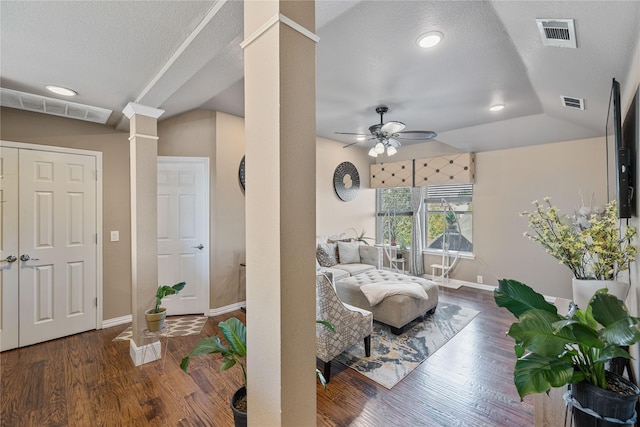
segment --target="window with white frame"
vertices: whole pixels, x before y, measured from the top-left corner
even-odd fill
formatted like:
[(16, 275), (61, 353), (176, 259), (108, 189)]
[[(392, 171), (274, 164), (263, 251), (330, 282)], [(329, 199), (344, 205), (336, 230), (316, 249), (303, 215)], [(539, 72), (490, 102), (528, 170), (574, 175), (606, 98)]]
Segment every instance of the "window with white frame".
[(376, 242), (388, 245), (399, 246), (403, 248), (408, 247), (411, 242), (412, 218), (413, 216), (411, 198), (411, 187), (404, 187), (400, 188), (385, 188), (376, 190), (376, 211), (377, 215), (376, 230)]
[(425, 201), (425, 250), (440, 251), (446, 249), (463, 253), (472, 253), (473, 248), (472, 225), (472, 217), (473, 211), (472, 207), (473, 189), (473, 184), (461, 184), (457, 185), (440, 185), (427, 187), (427, 193)]

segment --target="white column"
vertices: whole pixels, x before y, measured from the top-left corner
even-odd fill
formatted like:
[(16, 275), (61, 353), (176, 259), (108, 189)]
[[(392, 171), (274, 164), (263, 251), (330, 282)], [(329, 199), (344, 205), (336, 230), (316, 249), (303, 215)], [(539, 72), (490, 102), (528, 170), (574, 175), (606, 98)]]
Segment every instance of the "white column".
[(143, 341), (139, 333), (145, 326), (144, 312), (151, 307), (158, 284), (157, 269), (157, 168), (157, 119), (165, 111), (133, 103), (129, 103), (122, 112), (130, 119), (130, 166), (131, 230), (132, 278), (132, 298), (133, 336), (130, 353), (135, 364), (140, 364), (140, 355), (143, 351), (142, 347)]

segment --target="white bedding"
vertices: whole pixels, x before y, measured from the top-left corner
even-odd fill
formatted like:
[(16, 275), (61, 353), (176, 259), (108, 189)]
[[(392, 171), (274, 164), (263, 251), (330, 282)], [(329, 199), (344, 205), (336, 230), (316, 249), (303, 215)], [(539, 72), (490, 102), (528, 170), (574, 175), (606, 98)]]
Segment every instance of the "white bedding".
[(360, 286), (360, 289), (369, 302), (371, 306), (375, 306), (384, 300), (386, 297), (394, 295), (403, 295), (418, 299), (427, 300), (429, 296), (421, 285), (416, 283), (400, 282), (396, 283), (384, 282), (382, 283), (371, 283)]

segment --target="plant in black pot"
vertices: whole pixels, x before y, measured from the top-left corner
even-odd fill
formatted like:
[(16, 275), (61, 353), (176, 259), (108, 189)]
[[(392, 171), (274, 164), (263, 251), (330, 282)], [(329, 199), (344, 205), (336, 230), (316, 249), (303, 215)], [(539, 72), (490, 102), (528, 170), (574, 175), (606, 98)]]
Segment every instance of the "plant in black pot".
[(153, 332), (161, 330), (163, 328), (166, 315), (166, 308), (160, 306), (163, 298), (166, 296), (176, 294), (184, 288), (187, 282), (180, 282), (172, 286), (164, 285), (159, 286), (156, 291), (154, 308), (150, 309), (145, 312), (145, 318), (148, 330)]
[(217, 324), (229, 345), (223, 344), (219, 337), (209, 337), (202, 340), (197, 344), (187, 356), (182, 359), (180, 366), (185, 373), (188, 373), (188, 368), (191, 358), (196, 356), (219, 353), (223, 356), (223, 361), (220, 370), (225, 371), (238, 364), (242, 371), (243, 386), (235, 392), (232, 398), (231, 405), (234, 416), (234, 422), (236, 427), (247, 426), (247, 391), (246, 387), (247, 383), (247, 376), (245, 364), (245, 358), (247, 353), (246, 340), (246, 326), (238, 319), (234, 317)]
[(494, 294), (497, 305), (507, 309), (519, 320), (511, 325), (508, 333), (515, 341), (515, 351), (517, 359), (514, 370), (514, 382), (521, 398), (529, 394), (547, 392), (553, 387), (560, 387), (570, 384), (570, 393), (565, 398), (573, 408), (575, 426), (632, 426), (635, 421), (635, 406), (640, 394), (640, 389), (628, 380), (605, 369), (607, 363), (616, 357), (630, 358), (629, 353), (619, 347), (631, 345), (640, 341), (640, 331), (636, 325), (640, 319), (630, 316), (621, 300), (601, 289), (594, 294), (585, 310), (579, 310), (573, 303), (567, 315), (558, 314), (556, 307), (545, 301), (543, 296), (524, 284), (514, 280), (502, 279)]
[[(237, 364), (242, 370), (243, 386), (234, 393), (231, 402), (231, 406), (234, 417), (234, 423), (236, 427), (247, 427), (247, 377), (246, 368), (244, 362), (247, 354), (246, 337), (246, 326), (238, 319), (234, 317), (217, 324), (229, 345), (224, 345), (218, 337), (209, 337), (202, 340), (197, 344), (187, 356), (182, 359), (180, 366), (185, 373), (188, 373), (188, 368), (191, 358), (196, 356), (219, 353), (223, 356), (223, 362), (219, 369), (224, 372)], [(317, 320), (316, 323), (322, 324), (335, 333), (335, 329), (329, 322)], [(320, 371), (316, 368), (316, 373), (323, 386), (326, 387), (326, 380)]]

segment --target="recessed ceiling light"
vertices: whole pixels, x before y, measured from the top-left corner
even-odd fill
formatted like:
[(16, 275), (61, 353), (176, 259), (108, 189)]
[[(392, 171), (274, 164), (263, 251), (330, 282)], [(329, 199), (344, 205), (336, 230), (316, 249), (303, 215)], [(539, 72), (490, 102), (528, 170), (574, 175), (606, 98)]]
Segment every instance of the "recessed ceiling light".
[(489, 109), (490, 111), (495, 112), (503, 110), (505, 106), (502, 104), (494, 104), (496, 105), (492, 105)]
[(420, 47), (425, 48), (430, 48), (435, 46), (440, 43), (443, 37), (442, 33), (438, 31), (433, 31), (425, 33), (418, 38), (417, 43)]
[(73, 96), (77, 95), (77, 92), (73, 90), (66, 88), (58, 86), (52, 85), (48, 85), (44, 87), (51, 92), (52, 92), (59, 95), (68, 96)]
[(356, 137), (357, 142), (358, 141), (362, 141), (366, 140), (366, 137), (364, 136), (358, 136), (360, 137)]

